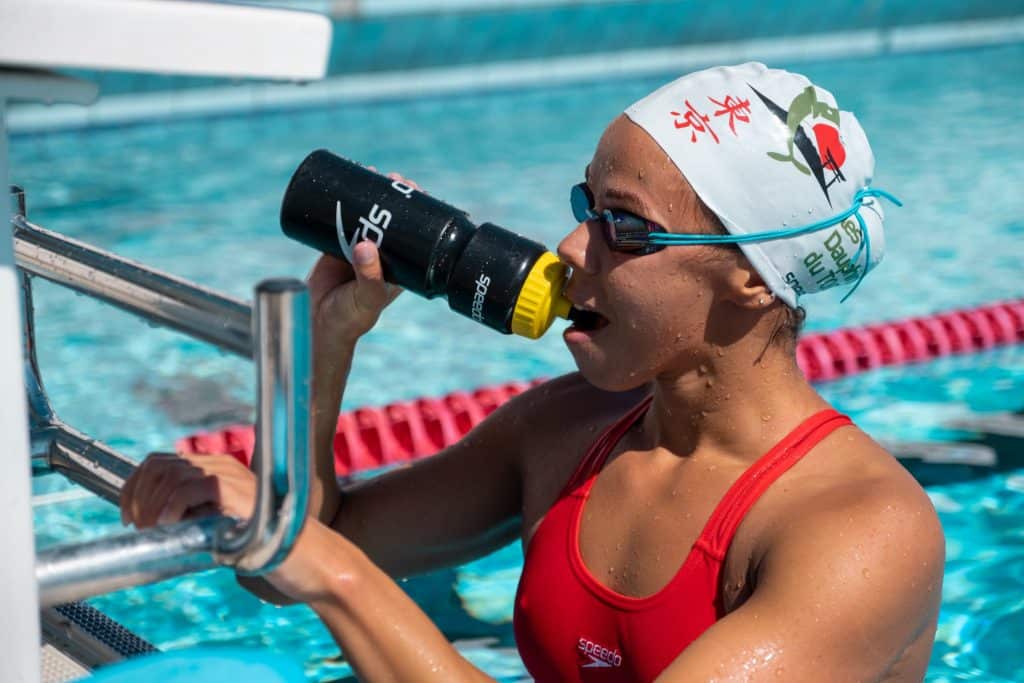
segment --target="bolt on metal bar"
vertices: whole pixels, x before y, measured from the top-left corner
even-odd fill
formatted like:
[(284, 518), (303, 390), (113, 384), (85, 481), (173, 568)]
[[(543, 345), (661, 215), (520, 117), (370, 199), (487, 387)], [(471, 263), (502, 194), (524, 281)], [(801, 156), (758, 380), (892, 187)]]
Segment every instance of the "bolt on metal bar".
[[(166, 326), (244, 357), (252, 358), (251, 308), (245, 303), (211, 290), (34, 225), (21, 213), (12, 218), (16, 263), (23, 270), (109, 303), (152, 322)], [(23, 193), (20, 207), (24, 208)]]
[(15, 215), (24, 216), (26, 215), (26, 203), (24, 190), (21, 186), (15, 185), (10, 185), (10, 191)]
[[(121, 488), (137, 467), (135, 462), (106, 444), (90, 438), (59, 422), (50, 433), (51, 439), (45, 454), (47, 471), (56, 472), (75, 482), (100, 497), (116, 505), (119, 501)], [(33, 453), (33, 464), (36, 468), (37, 456)]]

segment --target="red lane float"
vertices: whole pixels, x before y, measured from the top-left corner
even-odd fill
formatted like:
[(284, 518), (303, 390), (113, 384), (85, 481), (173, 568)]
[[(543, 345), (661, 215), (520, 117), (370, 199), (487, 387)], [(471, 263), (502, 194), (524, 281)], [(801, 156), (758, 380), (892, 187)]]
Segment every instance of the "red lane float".
[(1024, 299), (1011, 302), (989, 305), (970, 310), (959, 310), (922, 317), (804, 336), (800, 339), (797, 349), (797, 361), (807, 378), (813, 382), (828, 381), (878, 367), (926, 360), (948, 355), (984, 350), (996, 346), (1024, 342)]
[[(822, 382), (883, 366), (915, 362), (947, 355), (984, 350), (997, 346), (1024, 342), (1024, 299), (1016, 301), (855, 328), (802, 336), (796, 351), (798, 364), (811, 382)], [(505, 401), (544, 381), (540, 379), (529, 382), (516, 382), (470, 391), (458, 391), (440, 398), (423, 398), (376, 407), (363, 407), (340, 415), (334, 441), (335, 465), (339, 476), (428, 456), (457, 441)], [(194, 434), (177, 441), (177, 450), (199, 453), (229, 453), (248, 465), (254, 446), (254, 431), (251, 425), (235, 425), (216, 432)]]
[[(530, 382), (514, 382), (470, 391), (458, 391), (440, 398), (421, 398), (411, 401), (396, 402), (382, 407), (364, 407), (340, 414), (334, 441), (335, 468), (338, 475), (345, 476), (359, 471), (406, 462), (430, 455), (455, 442), (504, 402), (546, 380), (538, 379)], [(255, 443), (253, 425), (234, 425), (218, 431), (194, 434), (176, 442), (177, 451), (199, 453), (227, 453), (248, 465)]]

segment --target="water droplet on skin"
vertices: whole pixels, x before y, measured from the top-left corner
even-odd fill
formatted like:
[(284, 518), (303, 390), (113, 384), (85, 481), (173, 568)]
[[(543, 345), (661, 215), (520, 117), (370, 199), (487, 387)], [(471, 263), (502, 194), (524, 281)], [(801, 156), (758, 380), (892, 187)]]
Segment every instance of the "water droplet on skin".
[(698, 369), (699, 374), (703, 376), (707, 374), (708, 370), (706, 366), (702, 364), (701, 364)]
[(761, 416), (761, 420), (764, 422), (768, 422), (772, 419), (770, 415), (766, 414)]
[(674, 204), (670, 203), (668, 205), (668, 213), (672, 213), (673, 211), (673, 205)]
[(870, 574), (869, 569), (867, 568), (863, 568), (862, 571), (862, 575), (865, 579), (869, 578)]
[(643, 180), (644, 178), (644, 172), (642, 168), (638, 170), (637, 176), (639, 180)]
[(714, 381), (713, 383), (713, 379), (709, 378), (706, 381), (706, 387), (709, 388), (713, 387)]

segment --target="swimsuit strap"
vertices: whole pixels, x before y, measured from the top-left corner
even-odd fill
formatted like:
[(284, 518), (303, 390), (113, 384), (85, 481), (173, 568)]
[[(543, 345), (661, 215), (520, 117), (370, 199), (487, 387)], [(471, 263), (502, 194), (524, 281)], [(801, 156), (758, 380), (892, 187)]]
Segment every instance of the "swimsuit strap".
[(653, 400), (653, 396), (647, 396), (635, 406), (605, 429), (594, 442), (586, 454), (581, 460), (573, 474), (559, 496), (560, 498), (570, 493), (579, 486), (587, 481), (595, 473), (600, 470), (611, 451), (623, 436), (645, 412)]
[(723, 560), (737, 529), (747, 512), (774, 481), (796, 463), (824, 438), (837, 428), (852, 424), (849, 418), (832, 409), (826, 409), (815, 414), (805, 420), (752, 465), (734, 482), (716, 507), (695, 545), (719, 561)]

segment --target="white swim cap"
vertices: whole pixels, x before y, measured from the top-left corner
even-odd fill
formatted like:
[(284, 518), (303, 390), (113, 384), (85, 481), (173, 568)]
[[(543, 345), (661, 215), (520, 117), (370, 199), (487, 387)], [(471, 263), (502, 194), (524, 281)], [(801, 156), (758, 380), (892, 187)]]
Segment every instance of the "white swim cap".
[[(788, 238), (739, 245), (772, 292), (794, 308), (799, 295), (843, 284), (853, 285), (881, 259), (884, 251), (883, 212), (878, 199), (857, 194), (870, 185), (875, 161), (864, 131), (853, 114), (839, 109), (832, 94), (810, 83), (806, 77), (753, 62), (731, 67), (719, 67), (696, 72), (671, 82), (626, 109), (625, 114), (648, 133), (670, 157), (708, 208), (715, 213), (732, 236), (799, 227), (829, 219), (860, 203), (860, 222), (855, 214), (820, 230)], [(867, 227), (870, 249), (863, 251), (861, 225)]]

